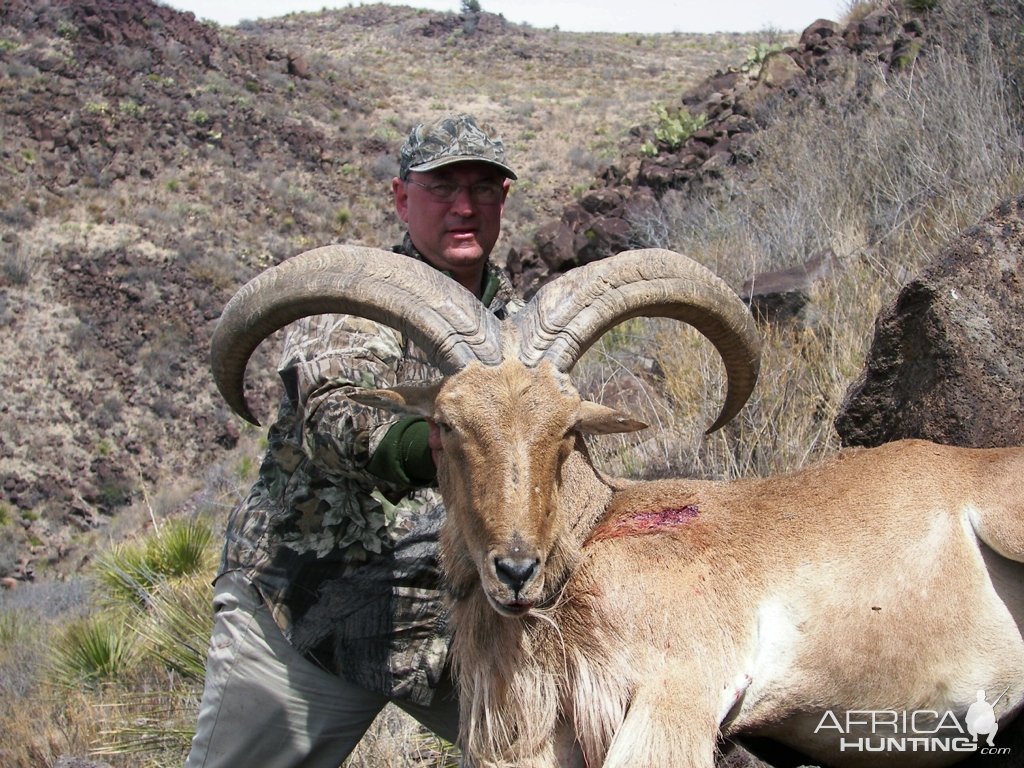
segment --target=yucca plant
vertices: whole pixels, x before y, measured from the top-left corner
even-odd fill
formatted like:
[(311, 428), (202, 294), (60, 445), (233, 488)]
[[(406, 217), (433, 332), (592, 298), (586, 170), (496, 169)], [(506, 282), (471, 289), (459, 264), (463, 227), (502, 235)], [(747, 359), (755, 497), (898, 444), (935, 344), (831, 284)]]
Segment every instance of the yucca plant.
[(100, 743), (92, 748), (95, 754), (144, 756), (147, 762), (134, 764), (157, 766), (179, 765), (190, 742), (212, 623), (212, 579), (216, 558), (211, 525), (206, 520), (180, 519), (164, 521), (159, 529), (140, 539), (118, 545), (98, 557), (94, 569), (104, 611), (72, 626), (62, 637), (55, 652), (55, 677), (69, 685), (78, 680), (127, 683), (119, 688), (115, 699), (101, 704)]
[(211, 526), (206, 520), (188, 519), (176, 519), (167, 522), (157, 535), (149, 539), (147, 553), (154, 568), (163, 578), (189, 576), (207, 571), (211, 565), (211, 544), (213, 535)]
[(94, 569), (98, 583), (102, 590), (101, 601), (108, 605), (130, 605), (141, 610), (147, 607), (152, 590), (160, 577), (149, 561), (145, 544), (135, 541), (116, 545), (106, 552), (100, 555), (95, 562)]
[(104, 598), (108, 604), (131, 605), (139, 609), (148, 609), (157, 586), (168, 579), (212, 571), (215, 554), (212, 550), (212, 526), (204, 520), (176, 519), (167, 521), (159, 531), (142, 540), (117, 545), (97, 559), (95, 569), (98, 580), (106, 591)]
[(202, 681), (205, 673), (206, 650), (212, 627), (211, 603), (213, 590), (209, 574), (200, 573), (164, 582), (150, 595), (149, 611), (135, 623), (139, 636), (145, 640), (147, 653), (164, 667), (176, 672), (187, 680)]
[(104, 613), (97, 613), (72, 622), (57, 636), (52, 649), (53, 654), (52, 669), (55, 682), (63, 686), (74, 687), (82, 684), (93, 685), (115, 681), (126, 676), (136, 661), (135, 645), (132, 634), (123, 621), (112, 615)]

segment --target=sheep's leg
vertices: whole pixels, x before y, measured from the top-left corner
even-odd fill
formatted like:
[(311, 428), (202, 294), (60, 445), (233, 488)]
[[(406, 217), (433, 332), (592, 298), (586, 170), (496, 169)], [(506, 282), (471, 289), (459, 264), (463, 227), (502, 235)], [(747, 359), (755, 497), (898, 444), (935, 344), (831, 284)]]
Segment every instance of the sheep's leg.
[(668, 765), (677, 768), (713, 768), (718, 732), (714, 705), (701, 706), (700, 702), (704, 697), (696, 693), (692, 684), (686, 684), (686, 678), (670, 676), (643, 686), (637, 691), (622, 725), (613, 740), (604, 763), (604, 768), (663, 768)]
[(980, 551), (994, 589), (1012, 616), (1020, 633), (1024, 634), (1024, 584), (1021, 565), (1024, 561), (1024, 512), (1011, 505), (998, 505), (993, 503), (985, 507), (974, 507), (968, 509), (968, 520), (980, 542)]
[(986, 508), (973, 507), (968, 509), (968, 516), (971, 525), (978, 536), (986, 545), (1005, 558), (1024, 563), (1024, 513), (1019, 509), (1011, 507), (993, 505)]
[(968, 497), (973, 501), (966, 508), (967, 517), (977, 536), (1002, 557), (1019, 562), (1024, 562), (1024, 505), (1020, 493), (1020, 479), (1024, 469), (1024, 457), (1016, 450), (977, 451), (974, 484)]

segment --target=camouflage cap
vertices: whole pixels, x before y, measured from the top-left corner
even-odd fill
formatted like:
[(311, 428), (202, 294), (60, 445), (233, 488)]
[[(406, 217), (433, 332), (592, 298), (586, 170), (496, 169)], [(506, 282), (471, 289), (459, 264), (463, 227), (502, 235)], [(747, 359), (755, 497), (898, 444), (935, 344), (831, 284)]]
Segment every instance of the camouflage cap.
[(429, 171), (452, 163), (468, 161), (484, 162), (497, 167), (507, 178), (516, 179), (516, 174), (505, 162), (504, 145), (500, 138), (488, 134), (480, 128), (473, 117), (465, 114), (443, 117), (431, 123), (422, 123), (415, 126), (400, 151), (399, 166), (399, 177), (406, 180), (410, 171)]

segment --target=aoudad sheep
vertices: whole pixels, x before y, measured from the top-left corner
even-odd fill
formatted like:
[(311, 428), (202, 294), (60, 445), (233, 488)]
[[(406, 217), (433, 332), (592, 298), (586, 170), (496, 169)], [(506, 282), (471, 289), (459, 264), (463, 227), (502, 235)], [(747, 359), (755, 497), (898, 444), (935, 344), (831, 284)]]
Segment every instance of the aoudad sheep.
[(663, 250), (632, 251), (578, 268), (545, 285), (517, 316), (500, 323), (461, 287), (429, 267), (381, 250), (329, 245), (295, 257), (255, 277), (228, 303), (213, 339), (213, 367), (219, 388), (235, 412), (255, 422), (242, 391), (247, 361), (262, 339), (301, 316), (329, 312), (355, 314), (393, 327), (428, 353), (446, 377), (428, 386), (352, 393), (360, 403), (428, 417), (442, 442), (438, 480), (448, 513), (442, 541), (443, 566), (452, 596), (453, 649), (463, 709), (460, 742), (467, 764), (475, 766), (609, 766), (711, 768), (717, 751), (737, 740), (776, 758), (785, 754), (836, 767), (941, 766), (991, 748), (986, 735), (1012, 721), (1024, 702), (1024, 494), (1024, 449), (959, 449), (916, 440), (845, 451), (798, 473), (724, 482), (680, 478), (641, 483), (604, 476), (591, 462), (583, 436), (643, 429), (630, 415), (582, 399), (567, 376), (582, 354), (607, 330), (634, 316), (662, 316), (687, 322), (709, 339), (723, 359), (728, 382), (716, 429), (736, 415), (754, 388), (759, 366), (759, 338), (746, 307), (720, 279), (691, 259)]

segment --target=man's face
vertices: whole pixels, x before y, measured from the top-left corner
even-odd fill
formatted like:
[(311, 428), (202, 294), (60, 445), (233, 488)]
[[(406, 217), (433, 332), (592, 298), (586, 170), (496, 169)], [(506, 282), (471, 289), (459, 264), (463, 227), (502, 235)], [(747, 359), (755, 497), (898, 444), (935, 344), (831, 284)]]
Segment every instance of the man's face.
[[(509, 186), (508, 180), (497, 170), (485, 163), (468, 161), (457, 163), (427, 172), (410, 172), (407, 180), (394, 179), (393, 188), (396, 210), (400, 218), (407, 226), (414, 245), (434, 267), (458, 274), (478, 267), (491, 252), (499, 236), (501, 217)], [(460, 187), (452, 200), (438, 199), (437, 192), (453, 186)], [(486, 194), (488, 187), (497, 188), (497, 195)], [(484, 193), (472, 194), (471, 188)]]

